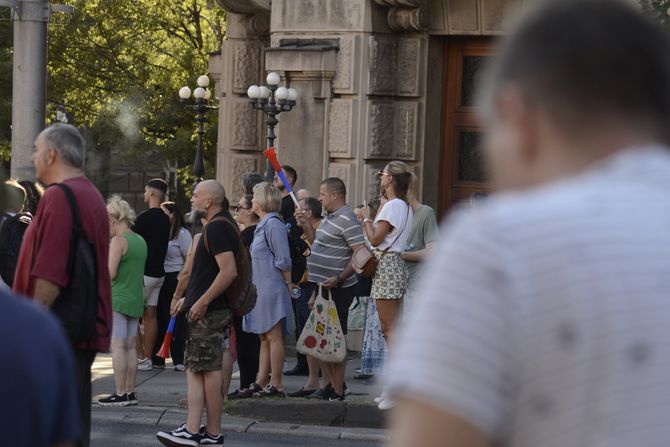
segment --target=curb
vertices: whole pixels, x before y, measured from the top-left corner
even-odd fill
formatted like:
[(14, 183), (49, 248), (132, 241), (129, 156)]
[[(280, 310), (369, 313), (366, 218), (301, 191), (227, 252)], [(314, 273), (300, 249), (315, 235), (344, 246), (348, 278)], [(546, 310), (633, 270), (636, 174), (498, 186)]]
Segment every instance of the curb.
[(225, 406), (226, 413), (233, 415), (261, 421), (289, 423), (334, 427), (377, 429), (385, 429), (385, 413), (377, 409), (376, 405), (369, 403), (348, 401), (338, 402), (313, 401), (302, 399), (251, 399), (230, 401)]
[[(271, 422), (263, 422), (249, 418), (230, 416), (226, 413), (222, 418), (222, 430), (227, 432), (246, 433), (287, 436), (294, 436), (335, 440), (358, 441), (380, 443), (386, 442), (390, 439), (388, 430), (369, 428), (340, 427)], [(95, 406), (92, 415), (93, 421), (103, 421), (129, 424), (154, 425), (158, 429), (172, 428), (183, 423), (186, 419), (187, 411), (182, 409), (145, 406), (127, 407), (104, 407)]]

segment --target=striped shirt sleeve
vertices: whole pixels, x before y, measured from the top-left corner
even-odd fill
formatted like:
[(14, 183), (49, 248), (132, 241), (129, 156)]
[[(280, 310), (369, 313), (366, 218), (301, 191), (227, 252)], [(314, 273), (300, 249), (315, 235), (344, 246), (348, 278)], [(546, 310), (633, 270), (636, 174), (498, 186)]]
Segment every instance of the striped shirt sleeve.
[(509, 352), (511, 335), (505, 284), (504, 264), (498, 244), (492, 235), (486, 233), (471, 215), (457, 222), (447, 221), (448, 230), (426, 272), (406, 326), (400, 336), (389, 368), (388, 385), (393, 394), (423, 402), (448, 413), (459, 416), (495, 439), (502, 429), (509, 402), (511, 369)]

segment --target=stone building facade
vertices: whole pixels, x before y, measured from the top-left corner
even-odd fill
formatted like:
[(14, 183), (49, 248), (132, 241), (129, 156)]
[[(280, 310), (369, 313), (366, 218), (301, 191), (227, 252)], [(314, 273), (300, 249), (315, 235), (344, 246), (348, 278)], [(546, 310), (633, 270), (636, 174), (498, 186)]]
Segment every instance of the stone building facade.
[(245, 94), (249, 85), (263, 83), (267, 72), (276, 71), (282, 75), (282, 81), (300, 92), (295, 110), (279, 115), (276, 144), (281, 162), (295, 167), (299, 174), (299, 187), (317, 191), (320, 180), (327, 176), (341, 177), (349, 187), (349, 204), (356, 205), (375, 193), (377, 182), (375, 174), (391, 159), (405, 160), (415, 171), (420, 179), (419, 189), (424, 202), (445, 212), (455, 203), (487, 188), (486, 174), (482, 168), (478, 143), (483, 130), (477, 121), (473, 92), (483, 64), (492, 53), (493, 37), (502, 33), (508, 18), (521, 10), (524, 0), (216, 0), (227, 12), (227, 36), (220, 55), (211, 56), (210, 68), (220, 106), (217, 176), (234, 198), (241, 194), (240, 176), (249, 170), (264, 171), (265, 126), (263, 114), (252, 109)]

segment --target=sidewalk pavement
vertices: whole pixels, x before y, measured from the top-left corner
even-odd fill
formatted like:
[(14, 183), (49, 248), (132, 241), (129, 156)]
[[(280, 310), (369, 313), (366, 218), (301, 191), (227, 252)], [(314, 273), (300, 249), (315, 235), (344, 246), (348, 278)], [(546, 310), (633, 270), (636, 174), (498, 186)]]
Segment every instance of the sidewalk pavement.
[[(351, 392), (344, 402), (333, 402), (295, 398), (275, 399), (270, 398), (234, 400), (225, 403), (224, 427), (228, 422), (228, 416), (234, 416), (248, 422), (264, 422), (263, 427), (273, 427), (272, 423), (284, 423), (279, 430), (291, 430), (291, 427), (307, 425), (322, 426), (315, 430), (338, 438), (347, 437), (351, 431), (343, 431), (342, 427), (371, 430), (371, 440), (379, 440), (385, 436), (384, 412), (378, 410), (373, 399), (381, 394), (381, 385), (375, 381), (363, 381), (354, 379), (355, 371), (360, 365), (360, 357), (349, 358), (347, 365), (346, 383)], [(175, 371), (171, 361), (167, 360), (165, 369), (156, 369), (146, 372), (138, 371), (136, 389), (140, 407), (148, 409), (154, 409), (161, 414), (176, 414), (185, 419), (185, 412), (179, 401), (186, 398), (186, 372)], [(111, 354), (98, 354), (92, 369), (93, 401), (114, 391), (114, 384), (111, 358)], [(304, 376), (284, 376), (284, 386), (287, 393), (299, 390), (307, 380)], [(230, 388), (231, 392), (239, 387), (239, 379), (233, 379)], [(245, 431), (253, 427), (254, 432), (265, 428), (246, 425)], [(289, 368), (293, 367), (294, 358), (288, 358)], [(121, 407), (116, 411), (128, 409), (133, 407)], [(331, 427), (331, 431), (321, 429)]]

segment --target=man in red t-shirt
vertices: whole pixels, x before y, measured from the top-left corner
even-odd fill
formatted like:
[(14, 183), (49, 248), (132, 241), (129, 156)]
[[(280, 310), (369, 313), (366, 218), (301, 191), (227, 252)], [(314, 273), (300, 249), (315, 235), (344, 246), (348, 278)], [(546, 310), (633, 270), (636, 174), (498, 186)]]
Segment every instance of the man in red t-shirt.
[[(78, 130), (71, 125), (54, 124), (41, 132), (35, 143), (35, 151), (32, 157), (37, 179), (47, 185), (63, 183), (71, 188), (79, 208), (82, 226), (90, 241), (94, 242), (98, 269), (98, 295), (90, 299), (98, 299), (97, 314), (97, 335), (85, 343), (74, 346), (79, 389), (79, 396), (82, 424), (82, 436), (78, 445), (88, 446), (90, 441), (91, 399), (91, 366), (97, 352), (104, 352), (109, 350), (111, 330), (111, 286), (108, 268), (109, 220), (103, 198), (97, 189), (84, 175), (84, 141)], [(45, 191), (31, 225), (26, 232), (17, 264), (13, 288), (14, 292), (31, 297), (38, 302), (50, 308), (62, 289), (66, 287), (69, 281), (67, 267), (70, 240), (73, 225), (70, 206), (63, 191), (56, 186)]]

